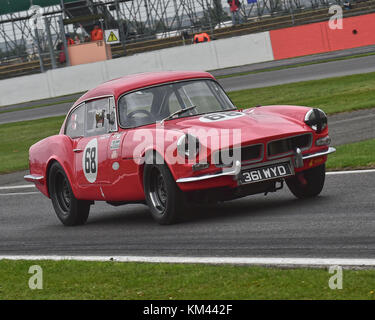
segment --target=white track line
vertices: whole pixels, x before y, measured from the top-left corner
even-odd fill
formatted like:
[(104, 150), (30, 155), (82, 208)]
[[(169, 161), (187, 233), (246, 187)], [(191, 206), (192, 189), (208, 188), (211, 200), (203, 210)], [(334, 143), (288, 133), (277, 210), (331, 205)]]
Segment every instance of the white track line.
[(366, 170), (356, 170), (340, 171), (332, 171), (325, 173), (328, 175), (334, 175), (349, 174), (366, 173), (375, 173), (375, 169), (368, 169)]
[(253, 265), (274, 266), (297, 267), (321, 267), (334, 266), (336, 265), (345, 267), (375, 267), (375, 259), (360, 259), (324, 258), (258, 258), (236, 257), (165, 257), (161, 256), (157, 257), (135, 256), (70, 256), (48, 255), (0, 255), (0, 260), (6, 259), (11, 260), (46, 260), (61, 261), (65, 260), (86, 261), (98, 261), (103, 262), (107, 261), (124, 262), (162, 263), (215, 264)]
[[(332, 171), (325, 173), (328, 175), (332, 175), (349, 174), (368, 173), (375, 173), (375, 169), (367, 169), (365, 170), (357, 170), (339, 171)], [(8, 186), (4, 186), (0, 187), (0, 190), (9, 190), (18, 189), (31, 188), (35, 188), (35, 185), (31, 184), (27, 184), (29, 185)]]
[(35, 192), (29, 192), (13, 193), (7, 193), (1, 194), (0, 192), (0, 196), (7, 196), (22, 195), (28, 195), (35, 194), (39, 194), (41, 193), (37, 191)]
[(33, 188), (36, 186), (33, 184), (29, 184), (27, 185), (10, 186), (6, 186), (0, 187), (0, 190), (7, 190), (20, 189), (29, 188)]

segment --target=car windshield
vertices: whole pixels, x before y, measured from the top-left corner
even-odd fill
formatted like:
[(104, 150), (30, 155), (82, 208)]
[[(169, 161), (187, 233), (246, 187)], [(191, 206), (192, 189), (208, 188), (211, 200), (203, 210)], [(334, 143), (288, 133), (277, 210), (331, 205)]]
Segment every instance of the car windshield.
[[(222, 88), (214, 80), (192, 80), (190, 81), (183, 81), (142, 89), (138, 91), (123, 95), (119, 100), (118, 106), (119, 110), (119, 119), (121, 127), (127, 128), (131, 128), (166, 120), (177, 118), (236, 109)], [(177, 111), (188, 108), (191, 109), (184, 112), (178, 113)], [(170, 116), (175, 112), (175, 116)]]

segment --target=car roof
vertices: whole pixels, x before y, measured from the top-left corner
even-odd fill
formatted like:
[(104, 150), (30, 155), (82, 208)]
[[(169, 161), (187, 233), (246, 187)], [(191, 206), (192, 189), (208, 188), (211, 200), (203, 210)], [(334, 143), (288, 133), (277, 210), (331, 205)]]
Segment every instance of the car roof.
[(129, 75), (106, 82), (90, 90), (77, 100), (74, 105), (75, 106), (86, 100), (94, 99), (100, 97), (112, 95), (117, 99), (121, 94), (146, 87), (170, 82), (201, 78), (208, 78), (215, 79), (210, 73), (199, 71), (167, 71), (165, 72), (156, 72), (144, 73)]

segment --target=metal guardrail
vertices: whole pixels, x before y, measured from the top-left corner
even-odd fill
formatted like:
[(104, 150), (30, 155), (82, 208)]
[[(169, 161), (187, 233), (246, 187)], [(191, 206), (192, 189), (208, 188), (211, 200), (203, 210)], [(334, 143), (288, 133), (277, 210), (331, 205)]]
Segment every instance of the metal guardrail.
[[(306, 24), (328, 20), (330, 16), (328, 12), (328, 8), (320, 9), (304, 11), (297, 13), (271, 17), (253, 18), (253, 21), (247, 22), (239, 25), (228, 27), (213, 30), (212, 37), (214, 40), (258, 32)], [(129, 55), (166, 48), (191, 44), (191, 40), (184, 40), (179, 36), (161, 39), (156, 39), (139, 42), (127, 43), (127, 55)], [(0, 66), (0, 79), (36, 73), (40, 73), (39, 61), (35, 61), (18, 63)], [(357, 3), (349, 10), (344, 10), (344, 17), (356, 16), (375, 12), (375, 0), (371, 0), (363, 2)], [(113, 57), (119, 57), (124, 56), (122, 47), (115, 44), (112, 48)], [(46, 69), (51, 68), (51, 59), (48, 57), (43, 59)], [(211, 33), (209, 29), (205, 31)]]

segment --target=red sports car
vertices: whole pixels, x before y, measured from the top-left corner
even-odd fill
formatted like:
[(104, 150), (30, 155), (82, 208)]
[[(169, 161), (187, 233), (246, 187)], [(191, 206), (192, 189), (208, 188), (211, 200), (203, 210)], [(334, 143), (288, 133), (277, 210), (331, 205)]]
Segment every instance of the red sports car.
[(244, 110), (238, 110), (212, 75), (205, 72), (161, 72), (132, 75), (107, 82), (87, 92), (71, 108), (58, 135), (49, 137), (33, 145), (29, 152), (30, 174), (24, 178), (34, 183), (43, 194), (51, 199), (57, 215), (63, 224), (68, 226), (84, 224), (88, 218), (90, 207), (96, 201), (105, 201), (114, 206), (132, 203), (147, 203), (153, 217), (159, 224), (169, 224), (178, 220), (188, 203), (224, 201), (259, 193), (274, 192), (282, 188), (285, 181), (296, 198), (316, 197), (324, 186), (326, 156), (335, 151), (330, 145), (326, 115), (321, 109), (293, 106), (259, 106)]

